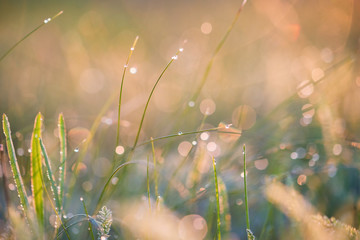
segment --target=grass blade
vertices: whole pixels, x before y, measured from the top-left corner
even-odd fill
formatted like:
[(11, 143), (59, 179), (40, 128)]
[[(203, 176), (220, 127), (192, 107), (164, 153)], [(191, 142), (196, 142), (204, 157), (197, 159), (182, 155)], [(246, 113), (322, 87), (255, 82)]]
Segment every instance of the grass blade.
[(42, 153), (44, 157), (45, 163), (47, 170), (47, 175), (51, 185), (50, 184), (53, 194), (55, 202), (56, 210), (58, 213), (60, 208), (61, 209), (60, 199), (59, 198), (57, 184), (56, 184), (54, 175), (51, 169), (50, 161), (46, 151), (45, 147), (41, 138), (39, 138), (39, 145), (40, 143)]
[(243, 148), (243, 153), (244, 169), (244, 173), (243, 171), (244, 177), (244, 184), (245, 200), (246, 218), (246, 229), (248, 240), (255, 240), (255, 237), (250, 229), (250, 223), (249, 214), (248, 201), (247, 184), (247, 179), (246, 162), (246, 148), (244, 143)]
[[(29, 204), (22, 178), (20, 174), (20, 172), (17, 160), (13, 143), (11, 136), (11, 133), (10, 124), (6, 115), (4, 113), (2, 117), (3, 129), (6, 138), (6, 142), (10, 164), (18, 194), (18, 195), (20, 199), (20, 203), (24, 212), (25, 216), (28, 216)], [(30, 220), (29, 217), (28, 220)]]
[(124, 67), (121, 83), (119, 95), (118, 110), (118, 116), (117, 127), (116, 144), (115, 148), (116, 147), (119, 145), (120, 133), (120, 123), (121, 107), (122, 97), (123, 87), (126, 71), (128, 67), (129, 61), (131, 57), (136, 45), (139, 38), (139, 36), (136, 36), (136, 37), (131, 48), (125, 64)]
[(80, 201), (82, 202), (84, 209), (86, 215), (89, 220), (89, 231), (91, 232), (91, 236), (92, 240), (94, 240), (94, 236), (92, 226), (88, 213), (85, 203), (83, 198), (81, 196)]
[(30, 32), (17, 42), (9, 49), (0, 57), (0, 62), (10, 53), (22, 42), (35, 32), (42, 27), (47, 23), (54, 19), (63, 13), (63, 11), (58, 12), (56, 15), (51, 18), (46, 19), (38, 26)]
[(34, 202), (35, 211), (39, 225), (40, 226), (44, 226), (44, 198), (42, 186), (42, 161), (41, 150), (39, 140), (40, 137), (41, 139), (42, 117), (41, 113), (38, 113), (35, 119), (33, 133), (32, 131), (30, 161), (31, 159), (31, 186)]
[(61, 161), (59, 168), (59, 187), (58, 191), (59, 199), (61, 206), (59, 210), (61, 214), (61, 212), (63, 205), (64, 185), (66, 169), (67, 148), (66, 135), (66, 129), (63, 115), (62, 112), (59, 116), (58, 123), (59, 134), (60, 146), (60, 163)]
[(216, 158), (212, 157), (213, 163), (214, 177), (215, 189), (216, 195), (217, 213), (217, 239), (220, 240), (221, 240), (221, 228), (220, 211), (220, 207), (219, 194), (218, 177), (217, 179), (216, 164), (215, 159)]
[[(50, 203), (51, 206), (54, 211), (56, 216), (60, 223), (60, 224), (65, 232), (68, 239), (70, 240), (70, 237), (64, 225), (58, 212), (55, 207), (53, 201), (52, 203), (52, 199), (49, 194), (45, 186), (44, 180), (45, 179), (41, 178), (42, 184), (42, 186)], [(57, 221), (56, 222), (57, 224)], [(55, 233), (56, 235), (56, 232)]]
[[(140, 134), (140, 132), (142, 128), (143, 123), (147, 110), (149, 103), (157, 85), (164, 74), (168, 68), (169, 68), (173, 61), (177, 59), (180, 52), (184, 51), (183, 50), (181, 47), (172, 58), (161, 73), (154, 85), (151, 91), (145, 106), (140, 123), (136, 136), (133, 147), (132, 148), (132, 152), (133, 152), (137, 145)], [(130, 160), (132, 156), (131, 155), (133, 154), (129, 154), (128, 161)]]

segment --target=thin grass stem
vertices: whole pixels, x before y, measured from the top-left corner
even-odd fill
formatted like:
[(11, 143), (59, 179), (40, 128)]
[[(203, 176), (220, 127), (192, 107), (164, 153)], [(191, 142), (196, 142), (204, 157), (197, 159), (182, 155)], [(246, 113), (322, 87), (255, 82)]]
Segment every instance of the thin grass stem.
[(243, 148), (243, 153), (244, 171), (244, 184), (245, 202), (246, 220), (246, 231), (248, 240), (255, 240), (255, 237), (250, 228), (249, 210), (248, 205), (248, 200), (247, 183), (247, 179), (246, 162), (246, 147), (244, 143)]
[[(136, 45), (139, 38), (139, 36), (136, 36), (136, 37), (131, 48), (125, 64), (122, 76), (121, 84), (120, 88), (118, 106), (118, 111), (117, 126), (116, 143), (115, 148), (119, 145), (120, 137), (120, 126), (121, 108), (123, 87), (126, 71), (128, 69), (128, 65)], [(115, 151), (114, 157), (114, 161), (115, 160), (116, 153)], [(115, 161), (114, 162), (115, 165)]]
[(92, 225), (90, 221), (89, 215), (87, 210), (86, 205), (83, 198), (81, 196), (80, 201), (82, 202), (84, 209), (86, 215), (89, 220), (89, 231), (91, 232), (91, 236), (92, 240), (95, 240), (94, 237), (92, 226)]
[[(223, 127), (215, 127), (217, 128), (212, 128), (200, 130), (193, 131), (187, 132), (182, 132), (180, 135), (179, 133), (173, 134), (168, 135), (155, 138), (153, 138), (154, 143), (155, 142), (157, 141), (166, 139), (171, 138), (183, 136), (196, 134), (206, 132), (212, 132), (216, 131), (219, 133), (233, 134), (237, 135), (241, 135), (243, 133), (239, 132), (221, 131), (218, 130), (222, 128)], [(151, 143), (151, 140), (147, 140), (147, 141), (140, 143), (137, 147), (149, 144)]]
[(35, 32), (45, 25), (46, 24), (52, 20), (53, 20), (59, 16), (64, 12), (62, 11), (61, 11), (55, 15), (51, 18), (46, 19), (38, 26), (30, 32), (27, 34), (21, 39), (17, 42), (9, 49), (0, 57), (0, 62), (9, 54), (21, 43)]
[[(135, 139), (131, 152), (132, 153), (136, 147), (139, 139), (140, 134), (144, 120), (148, 107), (149, 104), (152, 96), (160, 80), (166, 71), (170, 66), (178, 57), (179, 53), (183, 51), (183, 50), (181, 47), (172, 58), (161, 73), (154, 85), (147, 100), (143, 113), (141, 119), (137, 133)], [(132, 156), (131, 155), (133, 154), (129, 154), (128, 162), (130, 160)]]

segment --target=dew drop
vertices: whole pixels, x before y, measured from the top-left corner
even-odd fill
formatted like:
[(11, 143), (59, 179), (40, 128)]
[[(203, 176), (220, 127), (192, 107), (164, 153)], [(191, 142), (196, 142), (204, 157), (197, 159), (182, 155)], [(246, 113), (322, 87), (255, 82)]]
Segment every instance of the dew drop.
[(182, 51), (185, 49), (181, 48), (179, 50), (180, 52), (184, 52)]
[(136, 74), (137, 72), (137, 68), (133, 67), (130, 68), (130, 73), (132, 74)]
[(133, 51), (134, 51), (134, 47), (131, 47), (130, 50)]
[(193, 101), (189, 101), (188, 104), (189, 107), (194, 107), (195, 106), (195, 102)]
[(175, 60), (179, 57), (176, 55), (171, 58), (174, 60)]
[(117, 177), (113, 177), (111, 181), (112, 184), (115, 185), (116, 185), (119, 179)]
[(74, 152), (79, 152), (79, 148), (77, 146), (74, 150)]
[(83, 201), (83, 197), (80, 197), (80, 201)]
[(182, 135), (183, 133), (184, 132), (180, 131), (179, 130), (178, 135)]
[(128, 66), (129, 65), (124, 65), (124, 68), (127, 68)]
[(197, 141), (192, 141), (192, 145), (195, 145), (193, 146), (197, 145)]
[(28, 153), (31, 153), (32, 152), (30, 148), (28, 149)]

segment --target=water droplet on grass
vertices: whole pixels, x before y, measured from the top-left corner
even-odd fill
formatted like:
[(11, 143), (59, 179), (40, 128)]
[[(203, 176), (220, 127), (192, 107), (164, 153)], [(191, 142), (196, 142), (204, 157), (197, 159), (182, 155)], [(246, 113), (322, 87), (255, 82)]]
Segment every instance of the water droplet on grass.
[(179, 130), (178, 135), (182, 135), (183, 133), (184, 132), (180, 131)]
[(79, 148), (77, 146), (74, 150), (74, 152), (77, 152), (75, 153), (79, 152)]

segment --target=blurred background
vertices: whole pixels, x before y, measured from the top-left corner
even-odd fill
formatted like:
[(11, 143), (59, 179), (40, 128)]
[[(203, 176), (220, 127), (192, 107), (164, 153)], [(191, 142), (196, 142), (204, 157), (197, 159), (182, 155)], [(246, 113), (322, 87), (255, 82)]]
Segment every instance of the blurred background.
[[(22, 43), (0, 63), (0, 112), (8, 115), (11, 125), (18, 157), (26, 184), (30, 186), (29, 157), (28, 151), (34, 118), (39, 111), (44, 115), (44, 140), (54, 166), (58, 165), (57, 117), (61, 111), (64, 115), (68, 132), (68, 189), (76, 190), (67, 196), (65, 213), (72, 214), (82, 211), (80, 196), (88, 201), (90, 213), (94, 210), (97, 197), (114, 165), (121, 163), (132, 146), (146, 101), (157, 78), (180, 47), (185, 49), (165, 73), (154, 93), (141, 131), (139, 143), (161, 136), (222, 126), (221, 130), (238, 132), (242, 134), (221, 134), (215, 131), (177, 137), (154, 142), (159, 174), (159, 192), (165, 205), (180, 219), (194, 214), (205, 219), (208, 227), (204, 236), (193, 239), (212, 238), (216, 228), (211, 156), (217, 157), (218, 172), (226, 189), (230, 224), (227, 230), (229, 239), (245, 239), (245, 219), (243, 183), (242, 144), (247, 145), (249, 201), (252, 230), (258, 238), (263, 232), (268, 239), (296, 239), (297, 233), (283, 213), (272, 206), (263, 195), (263, 188), (269, 179), (277, 179), (301, 192), (308, 201), (323, 215), (333, 216), (354, 227), (359, 228), (360, 189), (359, 185), (360, 107), (359, 41), (360, 33), (360, 2), (353, 0), (314, 1), (284, 0), (251, 0), (245, 6), (225, 43), (214, 59), (211, 70), (199, 97), (194, 102), (191, 98), (200, 84), (207, 65), (241, 5), (239, 0), (169, 1), (113, 1), (0, 1), (0, 55), (46, 19), (63, 10), (63, 15), (48, 23)], [(108, 199), (115, 219), (122, 215), (115, 210), (122, 201), (142, 200), (146, 194), (146, 164), (128, 168), (118, 185), (118, 178), (113, 181), (114, 189)], [(121, 118), (120, 145), (117, 149), (117, 161), (113, 162), (117, 122), (117, 100), (124, 64), (136, 35), (139, 40), (129, 64), (124, 84)], [(151, 145), (146, 144), (136, 149), (133, 159), (146, 162), (146, 157), (151, 154)], [(99, 115), (101, 120), (86, 151), (81, 155), (84, 140), (89, 138), (92, 125)], [(17, 199), (9, 170), (4, 170), (11, 197)], [(70, 182), (74, 162), (83, 157), (78, 169), (76, 184)], [(113, 237), (121, 238), (125, 236), (119, 222)], [(185, 162), (174, 177), (173, 174), (181, 162)], [(4, 199), (4, 188), (0, 195)]]

